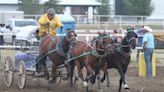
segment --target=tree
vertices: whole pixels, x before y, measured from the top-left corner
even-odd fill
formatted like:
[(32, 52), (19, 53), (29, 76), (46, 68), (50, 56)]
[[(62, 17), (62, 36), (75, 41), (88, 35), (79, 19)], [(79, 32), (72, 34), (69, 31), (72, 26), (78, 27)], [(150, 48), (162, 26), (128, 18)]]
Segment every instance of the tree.
[(19, 9), (18, 10), (24, 11), (25, 14), (40, 14), (41, 8), (42, 8), (40, 4), (39, 6), (39, 0), (19, 0)]
[[(99, 0), (97, 1), (101, 3), (101, 5), (98, 9), (98, 14), (101, 15), (109, 15), (110, 13), (110, 9), (109, 0)], [(106, 17), (102, 17), (101, 16), (100, 21), (107, 21), (109, 19)]]
[(47, 1), (44, 5), (44, 11), (45, 11), (49, 8), (53, 8), (57, 11), (55, 12), (59, 14), (62, 13), (63, 13), (62, 9), (63, 11), (62, 6), (58, 5), (59, 1), (57, 0), (51, 0)]
[(101, 3), (101, 5), (98, 9), (98, 14), (101, 15), (109, 15), (110, 13), (110, 9), (109, 0), (96, 0)]
[(154, 9), (154, 7), (152, 3), (151, 4), (151, 0), (123, 0), (124, 7), (124, 11), (125, 15), (146, 15), (147, 16), (151, 14)]

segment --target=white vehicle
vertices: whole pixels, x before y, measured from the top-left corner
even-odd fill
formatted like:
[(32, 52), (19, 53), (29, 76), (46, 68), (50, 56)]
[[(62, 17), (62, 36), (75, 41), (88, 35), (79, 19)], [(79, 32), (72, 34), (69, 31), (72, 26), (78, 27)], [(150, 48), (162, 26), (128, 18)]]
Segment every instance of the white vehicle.
[(24, 12), (22, 11), (0, 11), (0, 24), (1, 26), (5, 25), (5, 24), (7, 20), (7, 19), (14, 18), (19, 18), (23, 19), (24, 17)]
[(38, 43), (38, 39), (36, 37), (37, 32), (39, 32), (39, 26), (33, 26), (29, 25), (31, 26), (26, 26), (22, 27), (20, 31), (17, 33), (15, 39), (16, 39), (15, 43), (16, 41), (16, 45), (26, 46), (29, 45), (33, 45)]
[(1, 29), (2, 34), (3, 32), (3, 37), (4, 43), (8, 43), (14, 45), (15, 45), (16, 42), (15, 37), (16, 39), (16, 34), (20, 31), (25, 31), (23, 32), (28, 31), (23, 27), (28, 26), (40, 27), (39, 26), (39, 25), (37, 21), (32, 19), (11, 19), (7, 20), (7, 21), (4, 27), (2, 28)]

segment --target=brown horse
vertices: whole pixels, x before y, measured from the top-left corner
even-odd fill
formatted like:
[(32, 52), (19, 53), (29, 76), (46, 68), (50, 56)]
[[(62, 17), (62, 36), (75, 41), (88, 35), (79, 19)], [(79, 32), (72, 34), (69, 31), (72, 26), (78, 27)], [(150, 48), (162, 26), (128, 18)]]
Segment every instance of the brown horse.
[(104, 68), (104, 65), (102, 69), (105, 71), (104, 74), (103, 78), (101, 79), (102, 83), (104, 81), (106, 76), (107, 76), (107, 85), (108, 87), (110, 82), (109, 81), (107, 69), (109, 69), (113, 68), (117, 69), (120, 75), (119, 88), (118, 92), (121, 92), (122, 84), (123, 83), (124, 83), (124, 87), (125, 89), (129, 89), (125, 81), (125, 74), (127, 70), (127, 68), (130, 62), (130, 58), (131, 50), (134, 49), (135, 49), (136, 44), (136, 40), (137, 36), (135, 32), (133, 31), (131, 31), (127, 32), (127, 33), (121, 44), (122, 45), (115, 45), (114, 49), (112, 54), (107, 55), (105, 59), (106, 60), (106, 64)]
[[(91, 83), (94, 83), (95, 82), (95, 78), (96, 74), (95, 72), (99, 69), (99, 63), (101, 62), (101, 58), (102, 60), (106, 55), (111, 53), (112, 51), (113, 46), (112, 45), (113, 41), (112, 40), (106, 33), (99, 33), (99, 36), (92, 41), (91, 45), (85, 42), (79, 41), (77, 42), (75, 46), (72, 50), (72, 53), (73, 57), (79, 57), (77, 56), (81, 55), (83, 56), (79, 58), (74, 60), (74, 62), (78, 69), (79, 76), (83, 82), (84, 86), (88, 85), (87, 84), (88, 79), (90, 79)], [(86, 67), (87, 71), (87, 76), (91, 75), (91, 77), (86, 79), (84, 79), (82, 71), (82, 68), (83, 66)], [(72, 73), (70, 74), (73, 74), (73, 70), (72, 68)], [(83, 64), (83, 65), (81, 64), (82, 62)]]
[[(64, 64), (65, 59), (66, 61), (66, 57), (65, 53), (67, 53), (69, 51), (70, 47), (70, 45), (74, 45), (72, 44), (76, 43), (76, 36), (77, 36), (75, 32), (73, 31), (68, 31), (65, 36), (62, 37), (61, 42), (61, 47), (64, 53), (63, 55), (56, 52), (56, 45), (58, 44), (58, 40), (59, 41), (57, 36), (46, 35), (43, 39), (43, 41), (40, 45), (39, 52), (39, 59), (40, 59), (38, 63), (38, 66), (41, 65), (44, 73), (47, 80), (49, 79), (49, 74), (46, 67), (46, 63), (45, 62), (47, 58), (46, 57), (48, 56), (52, 62), (53, 63), (52, 68), (52, 72), (51, 77), (52, 75), (52, 80), (50, 81), (54, 81), (56, 77), (56, 69), (59, 65)], [(52, 53), (49, 53), (50, 52)], [(50, 54), (47, 54), (48, 53)]]

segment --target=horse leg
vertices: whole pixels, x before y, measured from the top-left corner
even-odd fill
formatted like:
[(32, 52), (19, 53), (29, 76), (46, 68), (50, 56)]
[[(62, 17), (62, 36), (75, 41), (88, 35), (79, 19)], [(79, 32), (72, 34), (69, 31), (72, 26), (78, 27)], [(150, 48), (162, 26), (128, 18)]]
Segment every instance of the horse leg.
[(96, 75), (95, 70), (94, 72), (90, 65), (86, 65), (87, 70), (91, 76), (90, 79), (90, 81), (93, 85), (95, 83)]
[[(125, 89), (129, 89), (128, 84), (127, 86), (126, 82), (124, 78), (123, 85), (124, 90)], [(124, 66), (123, 71), (125, 75), (127, 68), (128, 67), (125, 68)]]
[(82, 69), (79, 61), (74, 61), (76, 66), (77, 66), (79, 76), (82, 81), (84, 81), (84, 78), (82, 73)]
[[(36, 72), (39, 73), (41, 72), (41, 61), (40, 61), (36, 63)], [(38, 60), (41, 56), (38, 56), (36, 60), (37, 62)]]
[(109, 71), (104, 72), (103, 78), (99, 81), (102, 82), (107, 78), (107, 87), (110, 87), (110, 82), (108, 72)]
[[(70, 77), (69, 75), (70, 79), (71, 87), (75, 86), (74, 85), (75, 79), (73, 80), (74, 68), (74, 66), (75, 68), (74, 63), (71, 62), (71, 64), (70, 75), (69, 73)], [(74, 77), (76, 77), (75, 75)]]
[(55, 83), (56, 79), (56, 65), (53, 64), (52, 66), (51, 77), (52, 77), (49, 81), (49, 83)]
[(72, 68), (70, 63), (68, 64), (68, 63), (64, 65), (66, 65), (67, 73), (66, 79), (68, 79), (71, 75), (70, 76), (71, 72), (71, 68)]
[[(88, 88), (88, 78), (86, 76), (86, 79), (84, 79), (82, 71), (82, 66), (81, 68), (80, 62), (76, 61), (75, 60), (75, 64), (77, 67), (79, 76), (83, 83), (84, 87)], [(89, 74), (87, 69), (87, 76)]]
[(125, 80), (124, 72), (123, 71), (122, 66), (118, 68), (118, 71), (120, 75), (119, 86), (119, 88), (118, 92), (121, 92), (122, 84)]
[(103, 76), (100, 80), (100, 82), (104, 82), (104, 81), (106, 77), (106, 75), (105, 70)]
[(106, 71), (107, 81), (107, 87), (110, 87), (110, 83), (108, 71)]
[(104, 81), (106, 78), (107, 72), (108, 74), (107, 69), (107, 65), (106, 63), (102, 69), (104, 72), (104, 74), (100, 81), (100, 82), (104, 82)]
[(49, 81), (49, 75), (46, 65), (46, 56), (45, 59), (44, 57), (42, 61), (41, 61), (43, 68), (44, 75), (47, 81), (48, 79)]

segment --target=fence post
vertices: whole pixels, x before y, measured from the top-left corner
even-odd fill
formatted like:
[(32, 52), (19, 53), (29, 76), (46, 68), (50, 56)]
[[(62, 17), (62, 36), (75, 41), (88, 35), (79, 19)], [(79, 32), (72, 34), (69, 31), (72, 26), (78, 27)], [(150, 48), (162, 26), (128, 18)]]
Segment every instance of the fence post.
[[(144, 58), (144, 54), (145, 53), (141, 52), (139, 54), (139, 76), (145, 77), (146, 75), (146, 66)], [(157, 54), (153, 53), (152, 62), (152, 76), (156, 76), (156, 55)]]
[(122, 28), (121, 22), (122, 22), (121, 19), (122, 21), (122, 17), (120, 15), (119, 18), (119, 28)]

